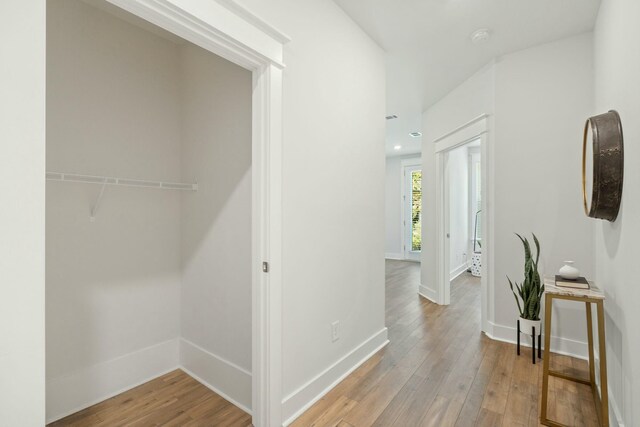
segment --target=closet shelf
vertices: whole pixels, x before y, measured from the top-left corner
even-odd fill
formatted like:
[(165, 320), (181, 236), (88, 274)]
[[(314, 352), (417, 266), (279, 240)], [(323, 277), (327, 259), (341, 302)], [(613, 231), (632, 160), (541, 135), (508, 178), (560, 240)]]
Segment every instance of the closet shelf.
[(136, 187), (175, 190), (198, 191), (198, 183), (182, 183), (172, 182), (154, 181), (114, 177), (100, 176), (85, 175), (70, 173), (46, 172), (46, 179), (52, 181), (62, 181), (82, 183), (119, 186)]

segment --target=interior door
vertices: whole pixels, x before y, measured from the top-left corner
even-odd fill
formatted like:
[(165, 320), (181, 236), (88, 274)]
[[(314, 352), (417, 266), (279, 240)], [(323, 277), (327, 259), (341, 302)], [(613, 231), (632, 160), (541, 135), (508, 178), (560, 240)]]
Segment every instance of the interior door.
[(420, 261), (422, 245), (422, 232), (421, 228), (422, 222), (422, 169), (420, 165), (408, 165), (404, 167), (403, 184), (403, 246), (405, 259), (416, 261)]

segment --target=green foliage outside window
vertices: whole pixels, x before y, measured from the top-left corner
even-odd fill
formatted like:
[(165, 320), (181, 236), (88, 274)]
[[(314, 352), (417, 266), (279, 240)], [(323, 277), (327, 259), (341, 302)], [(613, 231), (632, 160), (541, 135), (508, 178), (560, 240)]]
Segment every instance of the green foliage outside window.
[(421, 224), (422, 202), (421, 192), (422, 180), (422, 175), (421, 171), (414, 171), (411, 176), (412, 180), (412, 221), (412, 251), (421, 251)]

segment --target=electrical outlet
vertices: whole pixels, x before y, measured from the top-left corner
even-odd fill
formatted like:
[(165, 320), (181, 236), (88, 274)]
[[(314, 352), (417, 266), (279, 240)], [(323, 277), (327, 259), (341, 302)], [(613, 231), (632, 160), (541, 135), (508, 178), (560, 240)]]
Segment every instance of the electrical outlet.
[(338, 328), (339, 324), (339, 321), (336, 321), (331, 324), (331, 332), (332, 342), (334, 342), (338, 340), (339, 338), (339, 332)]

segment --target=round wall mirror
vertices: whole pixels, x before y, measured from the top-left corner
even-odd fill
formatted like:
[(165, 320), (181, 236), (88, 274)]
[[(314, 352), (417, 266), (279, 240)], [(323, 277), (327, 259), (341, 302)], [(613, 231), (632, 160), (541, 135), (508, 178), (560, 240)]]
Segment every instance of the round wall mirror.
[(585, 212), (589, 217), (603, 219), (614, 222), (617, 217), (620, 206), (622, 193), (624, 157), (622, 125), (619, 114), (613, 110), (606, 113), (589, 118), (586, 122), (584, 131), (582, 169), (582, 178), (583, 200)]

